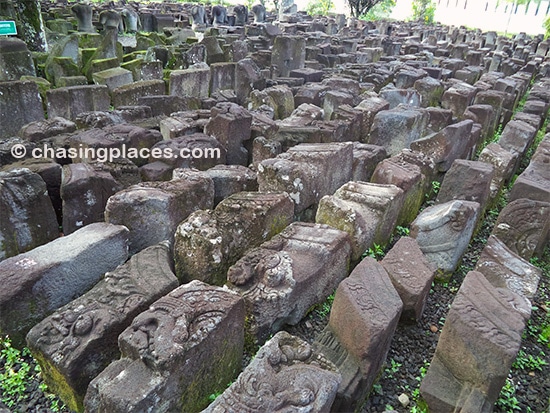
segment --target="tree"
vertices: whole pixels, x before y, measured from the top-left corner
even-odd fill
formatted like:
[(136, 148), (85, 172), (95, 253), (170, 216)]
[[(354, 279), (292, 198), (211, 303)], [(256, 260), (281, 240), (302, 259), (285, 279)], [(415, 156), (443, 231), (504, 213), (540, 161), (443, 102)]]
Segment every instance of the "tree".
[(357, 18), (367, 13), (370, 9), (383, 0), (347, 0), (351, 11), (352, 16), (357, 17)]

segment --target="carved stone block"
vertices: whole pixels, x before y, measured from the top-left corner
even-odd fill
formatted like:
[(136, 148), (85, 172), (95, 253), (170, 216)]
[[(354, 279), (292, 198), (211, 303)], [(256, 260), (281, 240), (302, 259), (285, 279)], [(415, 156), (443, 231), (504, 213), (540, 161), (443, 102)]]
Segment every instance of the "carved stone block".
[(342, 379), (332, 411), (354, 411), (367, 397), (375, 380), (383, 365), (402, 310), (403, 305), (384, 268), (372, 258), (367, 257), (356, 267), (348, 278), (341, 282), (336, 292), (330, 316), (329, 324), (321, 334), (315, 339), (314, 348), (322, 353), (335, 364), (342, 375)]
[(223, 285), (226, 281), (227, 270), (232, 265), (250, 249), (258, 246), (281, 231), (293, 221), (294, 205), (286, 193), (276, 193), (241, 192), (232, 195), (220, 202), (214, 210), (204, 210), (195, 212), (179, 225), (175, 234), (175, 244), (174, 249), (176, 272), (179, 279), (187, 282), (194, 279), (198, 279), (212, 284)]
[(401, 321), (406, 322), (415, 322), (421, 319), (435, 273), (434, 269), (422, 252), (415, 239), (408, 237), (402, 237), (382, 259), (381, 264), (387, 272), (391, 280), (403, 303), (403, 310), (401, 316)]
[(144, 248), (166, 240), (173, 241), (174, 233), (178, 225), (192, 213), (200, 209), (212, 208), (214, 201), (214, 183), (210, 178), (196, 174), (182, 179), (176, 179), (166, 182), (144, 182), (130, 187), (115, 194), (109, 198), (105, 210), (105, 221), (113, 224), (124, 225), (130, 230), (129, 237), (130, 254), (134, 254)]
[(352, 244), (352, 261), (359, 261), (363, 253), (374, 244), (384, 245), (388, 242), (402, 208), (404, 199), (404, 192), (398, 186), (361, 182), (348, 182), (331, 195), (326, 196), (321, 199), (316, 217), (316, 222), (326, 224), (346, 232), (350, 235)]
[(260, 349), (251, 363), (241, 374), (234, 383), (207, 408), (202, 413), (253, 413), (262, 412), (279, 413), (295, 411), (306, 411), (324, 413), (330, 412), (341, 378), (335, 366), (322, 354), (312, 348), (310, 344), (285, 332), (278, 333)]
[(422, 382), (420, 389), (422, 396), (427, 403), (430, 411), (445, 412), (465, 411), (472, 412), (490, 412), (497, 399), (521, 344), (521, 335), (531, 310), (528, 300), (505, 288), (494, 288), (481, 273), (472, 271), (467, 274), (447, 316), (435, 353), (427, 373)]
[(42, 367), (42, 376), (51, 391), (57, 394), (71, 410), (81, 411), (88, 384), (111, 362), (119, 357), (117, 342), (118, 335), (129, 325), (134, 317), (147, 309), (150, 304), (178, 286), (178, 282), (172, 270), (172, 260), (169, 243), (165, 243), (150, 247), (133, 256), (129, 261), (110, 272), (87, 293), (64, 306), (32, 328), (27, 336), (27, 344), (33, 355)]
[(4, 286), (0, 291), (0, 329), (3, 334), (9, 334), (14, 343), (21, 344), (30, 328), (62, 306), (89, 290), (107, 271), (111, 271), (126, 260), (128, 255), (128, 231), (125, 227), (102, 223), (88, 225), (70, 235), (62, 237), (22, 254), (12, 257), (0, 262), (0, 283)]
[(513, 201), (509, 203), (503, 208), (498, 217), (492, 232), (498, 238), (513, 252), (526, 260), (530, 259), (534, 256), (541, 257), (550, 237), (550, 203), (521, 198)]
[(448, 277), (457, 267), (463, 255), (467, 248), (474, 231), (480, 212), (480, 205), (476, 202), (457, 200), (429, 207), (422, 211), (411, 225), (410, 230), (410, 236), (415, 239), (428, 260), (438, 270), (436, 278), (442, 280)]
[(328, 143), (326, 144), (303, 144), (290, 148), (287, 152), (280, 155), (275, 158), (262, 161), (258, 166), (258, 180), (260, 192), (273, 192), (286, 191), (295, 203), (295, 213), (298, 214), (311, 207), (315, 209), (319, 201), (324, 195), (333, 194), (338, 188), (351, 179), (353, 156), (353, 146), (349, 143)]
[(114, 413), (125, 413), (131, 411), (147, 411), (154, 407), (155, 412), (196, 412), (206, 408), (209, 402), (209, 395), (224, 389), (227, 384), (235, 379), (241, 367), (244, 338), (244, 305), (239, 295), (226, 289), (210, 286), (196, 280), (179, 287), (152, 304), (150, 308), (136, 317), (131, 325), (119, 335), (119, 345), (122, 355), (121, 359), (112, 363), (90, 383), (84, 402), (86, 412), (108, 411)]
[(243, 296), (247, 310), (247, 332), (256, 341), (262, 343), (272, 333), (277, 332), (284, 324), (297, 324), (312, 306), (321, 302), (336, 289), (338, 283), (348, 275), (349, 270), (351, 247), (348, 235), (344, 232), (325, 225), (306, 223), (293, 223), (269, 241), (250, 251), (229, 269), (227, 276), (229, 287)]

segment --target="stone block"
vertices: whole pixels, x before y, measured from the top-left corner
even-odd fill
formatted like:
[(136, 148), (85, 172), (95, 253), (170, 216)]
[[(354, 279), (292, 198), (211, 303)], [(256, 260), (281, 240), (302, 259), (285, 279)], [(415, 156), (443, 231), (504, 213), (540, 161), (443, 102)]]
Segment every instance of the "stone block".
[(20, 129), (26, 124), (35, 121), (40, 121), (44, 119), (44, 112), (38, 86), (35, 82), (29, 81), (8, 81), (6, 82), (0, 82), (0, 125), (3, 125), (0, 129), (0, 139), (4, 139), (16, 136)]
[(116, 193), (108, 199), (105, 209), (105, 221), (113, 224), (124, 225), (129, 229), (129, 253), (134, 254), (149, 246), (153, 245), (165, 240), (173, 242), (175, 231), (178, 225), (192, 213), (198, 210), (212, 208), (214, 200), (214, 182), (207, 177), (195, 174), (186, 177), (165, 182), (145, 182), (135, 185)]
[(0, 261), (27, 251), (51, 241), (59, 236), (59, 228), (55, 211), (47, 192), (47, 186), (42, 177), (26, 168), (19, 168), (0, 173)]
[(257, 177), (255, 172), (248, 168), (240, 165), (217, 165), (205, 171), (205, 175), (212, 179), (214, 186), (214, 206), (215, 206), (224, 199), (235, 193), (244, 191), (248, 192), (257, 191), (258, 189)]
[(263, 343), (269, 335), (278, 331), (286, 324), (296, 325), (306, 314), (312, 306), (325, 300), (349, 273), (351, 247), (348, 234), (326, 225), (294, 222), (284, 230), (257, 248), (251, 250), (227, 270), (228, 287), (243, 296), (247, 313), (247, 332), (251, 343)]
[(348, 182), (341, 187), (332, 195), (328, 195), (322, 198), (315, 218), (317, 223), (327, 224), (348, 233), (352, 242), (352, 262), (358, 262), (361, 258), (362, 254), (375, 244), (382, 246), (386, 245), (397, 223), (397, 220), (402, 208), (404, 199), (404, 191), (394, 185), (389, 185), (361, 182)]
[(210, 93), (211, 95), (221, 90), (231, 89), (235, 89), (235, 77), (236, 63), (232, 62), (221, 62), (219, 63), (212, 63), (210, 66), (211, 75), (210, 80)]
[(2, 58), (0, 61), (0, 81), (19, 81), (22, 76), (36, 76), (36, 72), (31, 54), (28, 49), (26, 44), (23, 40), (13, 37), (3, 37), (0, 40), (0, 53), (2, 54)]
[(497, 143), (489, 143), (481, 152), (478, 158), (479, 162), (484, 162), (492, 165), (494, 173), (490, 186), (490, 205), (496, 200), (505, 184), (507, 184), (512, 178), (516, 161), (517, 155), (514, 154), (504, 149)]
[(271, 65), (275, 67), (275, 73), (277, 77), (287, 77), (290, 75), (290, 71), (304, 68), (306, 39), (304, 37), (296, 36), (289, 36), (281, 35), (274, 38), (271, 57)]
[[(449, 109), (453, 112), (453, 116), (459, 119), (464, 119), (464, 113), (467, 107), (474, 104), (474, 99), (478, 91), (478, 89), (463, 82), (461, 82), (451, 87), (444, 92), (441, 98), (441, 106), (446, 109)], [(479, 104), (483, 102), (475, 102)]]
[(495, 287), (508, 289), (531, 300), (535, 297), (542, 272), (540, 269), (532, 265), (525, 259), (521, 257), (507, 246), (498, 236), (491, 235), (488, 239), (486, 244), (476, 264), (475, 271), (482, 273), (491, 284)]
[(104, 85), (108, 87), (111, 92), (117, 88), (128, 84), (133, 83), (133, 79), (132, 72), (121, 67), (117, 67), (93, 73), (92, 77), (95, 84)]
[(245, 109), (235, 103), (225, 102), (221, 102), (211, 109), (211, 117), (204, 129), (205, 133), (216, 138), (221, 145), (225, 148), (227, 152), (226, 159), (228, 164), (248, 165), (248, 152), (243, 144), (251, 138), (252, 115)]
[(365, 144), (357, 142), (353, 142), (353, 158), (352, 181), (360, 181), (369, 182), (378, 163), (387, 157), (385, 148), (375, 145)]
[(207, 407), (209, 403), (209, 395), (223, 390), (228, 383), (235, 379), (241, 367), (244, 338), (244, 306), (240, 297), (229, 290), (210, 286), (197, 280), (177, 288), (152, 304), (150, 308), (136, 317), (131, 325), (119, 335), (119, 345), (122, 355), (121, 359), (112, 363), (90, 383), (84, 402), (85, 409), (89, 412), (108, 411), (114, 413), (151, 410), (164, 411), (197, 412)]
[(412, 107), (420, 107), (422, 98), (419, 92), (413, 89), (399, 89), (390, 87), (386, 87), (381, 90), (379, 94), (381, 98), (389, 102), (390, 108), (391, 109), (397, 108), (396, 107), (401, 104), (406, 105)]
[(484, 141), (491, 140), (494, 136), (495, 131), (497, 126), (497, 118), (495, 115), (495, 110), (492, 105), (484, 104), (479, 104), (477, 105), (472, 105), (467, 107), (464, 114), (464, 119), (470, 119), (474, 122), (480, 124), (482, 129), (481, 132), (481, 136)]
[(429, 118), (427, 112), (421, 109), (417, 109), (406, 107), (398, 107), (393, 109), (380, 111), (374, 117), (369, 138), (368, 143), (381, 146), (385, 148), (389, 156), (393, 156), (399, 153), (402, 149), (409, 148), (412, 142), (422, 138), (425, 134)]
[(370, 392), (374, 382), (381, 370), (400, 316), (403, 305), (384, 268), (372, 258), (367, 257), (355, 268), (348, 278), (341, 282), (337, 289), (332, 307), (328, 326), (315, 339), (313, 347), (324, 355), (336, 365), (342, 376), (342, 381), (338, 389), (337, 395), (331, 411), (355, 411), (364, 401)]
[(432, 206), (423, 210), (413, 222), (410, 227), (410, 236), (415, 239), (428, 260), (437, 270), (436, 279), (445, 280), (457, 267), (468, 246), (480, 215), (480, 205), (475, 202), (459, 200), (455, 200)]
[(425, 199), (426, 178), (422, 173), (420, 167), (405, 161), (401, 158), (397, 157), (394, 157), (380, 161), (376, 167), (370, 182), (381, 184), (394, 185), (403, 190), (403, 194), (404, 198), (402, 207), (396, 224), (406, 226), (413, 221)]
[(119, 357), (117, 341), (118, 335), (129, 326), (133, 318), (147, 309), (149, 305), (178, 286), (178, 282), (172, 270), (173, 266), (169, 243), (165, 243), (150, 247), (135, 255), (126, 263), (107, 273), (90, 291), (62, 307), (32, 328), (27, 336), (27, 343), (31, 352), (42, 368), (42, 377), (50, 390), (60, 397), (71, 410), (79, 411), (83, 410), (83, 401), (88, 385), (102, 370)]
[(519, 166), (521, 159), (533, 142), (537, 132), (536, 128), (522, 121), (516, 120), (512, 120), (506, 124), (498, 141), (499, 145), (504, 149), (518, 156), (516, 160), (515, 171)]
[(296, 408), (314, 412), (328, 412), (334, 400), (341, 378), (335, 366), (322, 354), (314, 350), (311, 345), (301, 339), (284, 332), (279, 332), (260, 349), (250, 364), (230, 387), (211, 404), (203, 413), (213, 413), (218, 412), (237, 413), (273, 412), (289, 408)]
[(299, 214), (311, 207), (315, 210), (319, 201), (324, 195), (333, 194), (338, 188), (351, 179), (353, 156), (353, 147), (351, 143), (329, 143), (327, 144), (302, 144), (291, 148), (286, 152), (274, 158), (262, 161), (258, 166), (258, 180), (260, 192), (273, 192), (286, 191), (294, 202), (295, 206), (295, 213)]
[(85, 85), (81, 86), (61, 87), (47, 91), (47, 106), (48, 118), (58, 117), (57, 116), (72, 120), (74, 121), (78, 115), (84, 112), (101, 111), (107, 111), (111, 103), (108, 86), (102, 85)]
[(492, 234), (500, 239), (513, 252), (524, 259), (529, 260), (533, 257), (542, 257), (545, 246), (550, 238), (550, 203), (530, 199), (520, 198), (509, 202), (501, 211), (493, 228)]
[(198, 211), (192, 214), (178, 226), (175, 235), (174, 253), (175, 257), (176, 273), (179, 279), (185, 282), (195, 279), (217, 285), (223, 285), (226, 281), (228, 268), (232, 265), (250, 249), (258, 246), (268, 240), (281, 231), (292, 221), (294, 210), (292, 201), (285, 193), (273, 193), (241, 192), (232, 195), (219, 203), (214, 210)]
[(63, 202), (63, 233), (67, 235), (91, 223), (104, 221), (104, 211), (109, 197), (122, 189), (122, 185), (107, 171), (100, 166), (83, 163), (63, 165), (62, 180), (60, 190), (61, 197)]
[(410, 148), (415, 151), (421, 152), (431, 157), (436, 164), (439, 172), (447, 172), (456, 159), (463, 158), (471, 151), (472, 146), (472, 138), (473, 120), (467, 119), (448, 126), (438, 132), (414, 141), (410, 143)]
[(457, 199), (471, 201), (479, 203), (481, 208), (482, 213), (486, 209), (490, 196), (490, 186), (493, 178), (494, 172), (492, 164), (479, 161), (473, 161), (458, 159), (452, 163), (451, 167), (445, 174), (439, 191), (436, 199), (436, 203), (443, 203)]
[(435, 270), (424, 255), (415, 239), (408, 237), (401, 237), (380, 262), (388, 274), (394, 287), (398, 293), (403, 303), (403, 308), (400, 319), (403, 323), (415, 323), (421, 320), (430, 289), (435, 276)]
[(421, 97), (421, 107), (439, 106), (442, 96), (444, 92), (444, 88), (442, 82), (433, 78), (429, 76), (427, 76), (415, 81), (413, 88), (417, 90)]
[(143, 80), (118, 87), (112, 91), (112, 103), (115, 108), (123, 106), (134, 106), (138, 105), (140, 96), (154, 96), (166, 94), (166, 88), (163, 80)]
[(278, 155), (282, 153), (282, 146), (279, 141), (273, 140), (268, 139), (263, 136), (258, 136), (253, 140), (252, 161), (253, 166), (256, 171), (260, 162), (266, 159), (274, 158)]
[(5, 287), (0, 292), (0, 310), (2, 314), (0, 328), (1, 334), (8, 334), (16, 346), (22, 344), (28, 331), (36, 324), (56, 310), (87, 291), (98, 282), (105, 272), (111, 271), (124, 262), (128, 256), (128, 231), (125, 227), (96, 222), (87, 226), (70, 235), (62, 237), (22, 254), (12, 257), (0, 262), (0, 281)]
[(504, 288), (494, 288), (481, 273), (471, 271), (466, 276), (448, 314), (433, 358), (427, 373), (421, 382), (420, 393), (431, 411), (446, 412), (459, 410), (468, 411), (491, 411), (505, 382), (512, 364), (521, 345), (521, 335), (531, 311), (526, 299)]
[(209, 96), (209, 92), (211, 75), (211, 69), (204, 63), (198, 63), (185, 70), (175, 70), (170, 73), (169, 88), (169, 94), (171, 95), (196, 97), (201, 98), (205, 98)]

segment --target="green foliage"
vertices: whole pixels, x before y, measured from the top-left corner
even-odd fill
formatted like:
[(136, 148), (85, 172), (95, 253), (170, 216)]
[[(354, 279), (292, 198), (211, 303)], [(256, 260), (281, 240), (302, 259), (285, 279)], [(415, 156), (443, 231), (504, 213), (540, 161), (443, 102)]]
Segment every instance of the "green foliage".
[(378, 260), (384, 257), (385, 253), (384, 249), (379, 245), (375, 243), (371, 248), (370, 248), (363, 254), (363, 258), (368, 256)]
[(320, 317), (324, 318), (329, 316), (335, 296), (335, 292), (330, 295), (327, 298), (324, 302), (319, 304), (314, 307), (316, 312)]
[(376, 5), (385, 0), (347, 0), (349, 6), (351, 11), (352, 16), (358, 18), (361, 16), (365, 15)]
[(413, 0), (412, 4), (413, 12), (413, 20), (421, 21), (425, 24), (431, 24), (434, 22), (434, 18), (436, 7), (435, 3), (431, 0)]
[(529, 372), (534, 371), (542, 371), (543, 367), (549, 364), (544, 360), (545, 354), (541, 351), (537, 357), (530, 354), (526, 354), (524, 350), (519, 350), (518, 354), (512, 366), (517, 369), (524, 370)]
[(409, 228), (398, 225), (396, 228), (396, 233), (401, 236), (407, 236), (410, 234), (410, 230)]
[(545, 38), (549, 38), (550, 36), (550, 16), (549, 16), (544, 20), (543, 25), (543, 26), (545, 30)]
[(385, 373), (389, 378), (393, 378), (396, 373), (400, 371), (399, 370), (402, 365), (403, 364), (396, 361), (392, 358), (390, 361), (390, 365), (386, 366)]
[(309, 15), (313, 16), (318, 15), (325, 16), (332, 10), (334, 5), (332, 0), (310, 0), (306, 7), (306, 11)]
[(390, 17), (392, 11), (396, 4), (396, 0), (382, 0), (381, 2), (375, 5), (366, 13), (360, 16), (360, 20), (361, 19), (369, 21), (373, 21), (387, 19)]
[(12, 347), (10, 338), (6, 337), (0, 339), (0, 364), (2, 372), (0, 374), (0, 388), (2, 395), (1, 401), (9, 407), (11, 407), (25, 398), (25, 393), (27, 384), (32, 377), (31, 366), (22, 357), (31, 355), (27, 347), (22, 351)]
[(521, 411), (518, 400), (515, 395), (516, 389), (514, 384), (511, 379), (507, 378), (506, 382), (502, 389), (498, 399), (495, 405), (504, 411), (508, 412)]

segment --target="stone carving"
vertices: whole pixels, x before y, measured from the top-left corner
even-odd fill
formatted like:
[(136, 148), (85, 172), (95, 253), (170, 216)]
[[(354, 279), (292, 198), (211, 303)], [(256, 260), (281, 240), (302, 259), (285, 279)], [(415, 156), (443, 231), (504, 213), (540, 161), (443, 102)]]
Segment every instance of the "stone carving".
[(429, 207), (422, 211), (411, 225), (410, 236), (416, 239), (422, 251), (438, 271), (436, 278), (443, 279), (455, 270), (468, 245), (476, 225), (480, 210), (480, 203), (468, 201), (456, 200)]
[(401, 313), (403, 305), (384, 268), (372, 258), (367, 257), (357, 265), (348, 278), (342, 281), (338, 287), (330, 314), (329, 324), (321, 334), (315, 339), (314, 348), (321, 352), (336, 365), (343, 376), (332, 411), (353, 411), (360, 406), (368, 395), (374, 382), (382, 367)]
[(120, 12), (124, 25), (124, 31), (130, 33), (136, 33), (140, 25), (139, 14), (131, 8), (126, 7)]
[(229, 290), (210, 286), (198, 280), (177, 288), (151, 305), (149, 309), (136, 317), (132, 323), (119, 337), (119, 345), (123, 358), (111, 364), (90, 383), (84, 402), (87, 412), (107, 411), (115, 413), (133, 411), (146, 411), (153, 405), (156, 412), (182, 411), (187, 412), (200, 411), (209, 404), (208, 396), (221, 389), (236, 376), (241, 366), (244, 337), (244, 306), (240, 297)]
[(420, 390), (431, 411), (444, 412), (464, 411), (473, 412), (489, 412), (496, 401), (521, 344), (521, 333), (530, 314), (531, 306), (528, 300), (504, 288), (494, 288), (481, 273), (471, 271), (466, 276), (447, 316), (435, 353), (427, 373), (422, 382)]
[(232, 265), (249, 249), (256, 247), (284, 229), (292, 220), (294, 210), (292, 200), (284, 193), (274, 193), (240, 192), (232, 195), (220, 202), (214, 210), (198, 211), (192, 214), (178, 226), (175, 235), (175, 250), (176, 273), (181, 280), (187, 281), (197, 279), (214, 284), (223, 285), (226, 281), (227, 270)]
[(256, 4), (252, 7), (252, 11), (254, 15), (254, 23), (263, 23), (265, 22), (266, 10), (264, 5), (260, 4)]
[(192, 22), (192, 26), (193, 30), (202, 29), (206, 28), (206, 12), (204, 6), (200, 5), (194, 5), (191, 10)]
[(259, 350), (255, 358), (233, 384), (206, 409), (202, 413), (245, 413), (268, 412), (272, 413), (295, 412), (329, 412), (341, 379), (336, 367), (320, 353), (316, 351), (306, 342), (285, 332), (279, 332)]
[(245, 6), (240, 4), (235, 6), (233, 10), (235, 14), (235, 26), (243, 26), (247, 24), (248, 20), (248, 8)]
[(78, 31), (81, 32), (86, 32), (95, 33), (96, 31), (92, 24), (93, 9), (91, 5), (82, 3), (79, 3), (72, 6), (71, 10), (77, 19)]
[[(95, 377), (112, 361), (118, 357), (117, 337), (130, 323), (132, 319), (154, 301), (178, 286), (178, 281), (172, 271), (170, 245), (166, 243), (150, 247), (135, 255), (125, 264), (110, 272), (90, 291), (60, 309), (34, 327), (27, 336), (27, 342), (30, 350), (42, 366), (42, 375), (50, 390), (60, 395), (70, 409), (80, 411), (83, 407), (83, 401), (89, 382)], [(59, 380), (60, 375), (65, 380)]]
[(226, 7), (220, 5), (216, 5), (212, 7), (211, 15), (212, 13), (212, 25), (215, 27), (227, 24), (227, 11)]
[(351, 249), (348, 234), (325, 225), (302, 223), (293, 223), (275, 237), (249, 252), (228, 270), (227, 276), (229, 287), (243, 296), (247, 310), (248, 323), (246, 333), (251, 335), (252, 340), (263, 343), (270, 333), (276, 332), (285, 324), (297, 324), (312, 306), (324, 300), (337, 286), (338, 282), (347, 276)]
[(106, 31), (110, 29), (115, 31), (118, 31), (122, 20), (121, 16), (118, 12), (111, 10), (103, 10), (99, 16), (99, 22), (103, 27)]
[(541, 256), (550, 236), (550, 203), (522, 198), (513, 201), (506, 205), (499, 215), (493, 229), (492, 234), (500, 239), (513, 252), (526, 260), (530, 259), (534, 256)]

